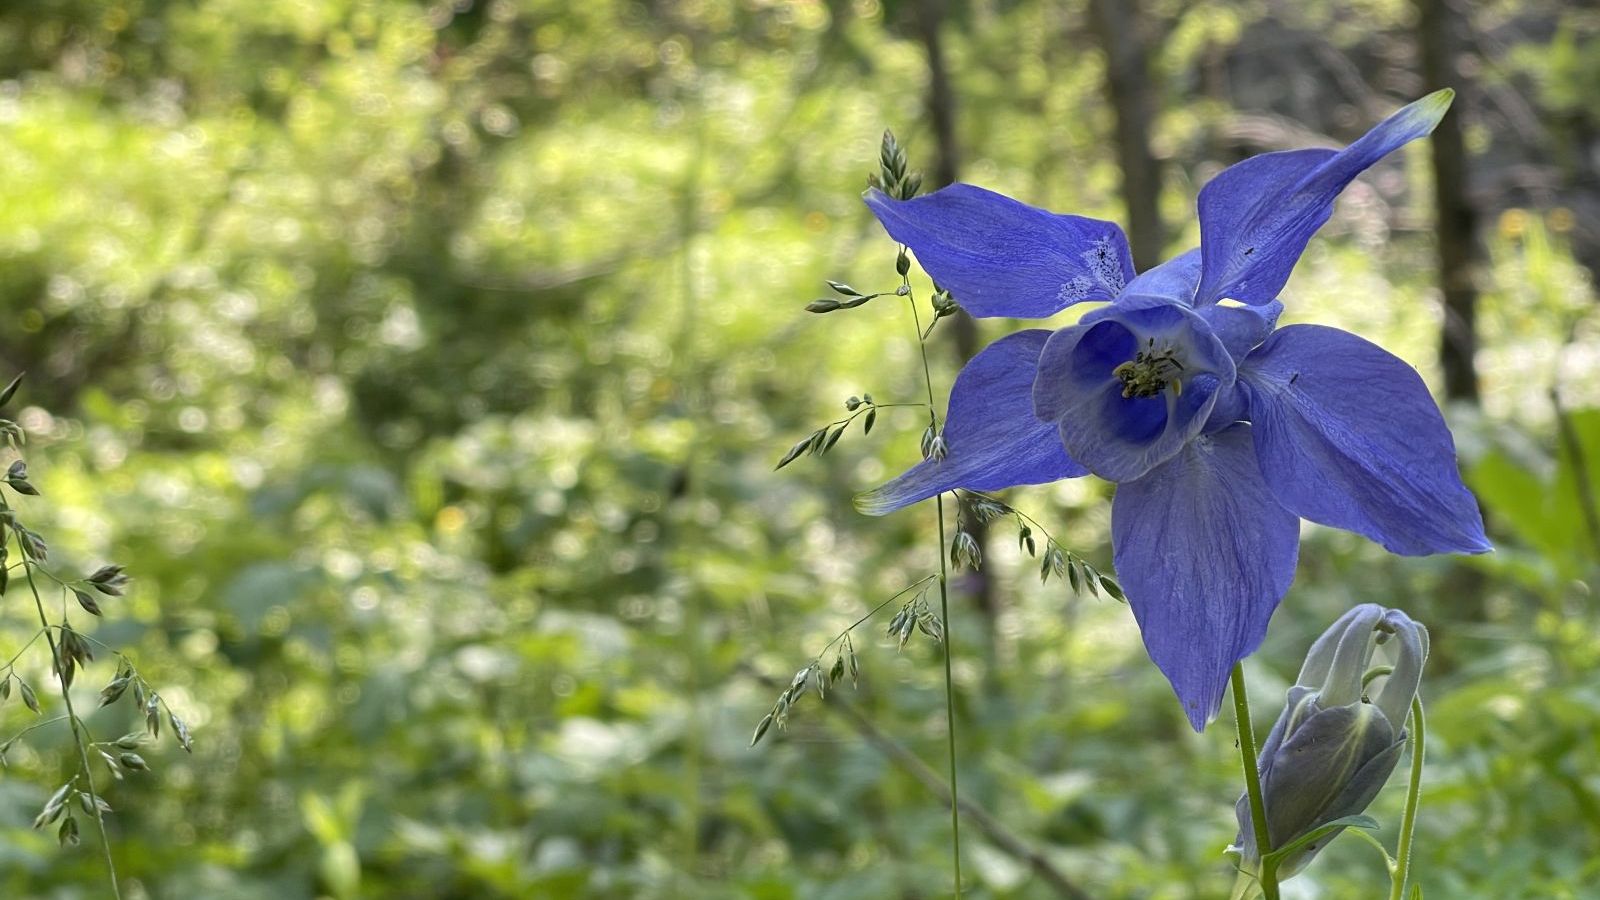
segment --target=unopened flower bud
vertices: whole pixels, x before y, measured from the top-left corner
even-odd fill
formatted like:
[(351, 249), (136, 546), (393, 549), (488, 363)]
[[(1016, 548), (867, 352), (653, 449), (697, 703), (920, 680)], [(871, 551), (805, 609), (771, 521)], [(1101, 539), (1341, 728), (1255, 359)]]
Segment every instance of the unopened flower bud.
[[(1397, 766), (1406, 739), (1405, 724), (1429, 649), (1426, 629), (1403, 612), (1365, 603), (1349, 611), (1312, 644), (1295, 685), (1288, 690), (1286, 705), (1261, 749), (1259, 765), (1269, 837), (1273, 848), (1280, 848), (1330, 822), (1363, 813)], [(1255, 840), (1248, 796), (1240, 796), (1235, 808), (1241, 832), (1237, 842), (1243, 870), (1258, 871), (1261, 855)], [(1278, 862), (1278, 877), (1283, 880), (1301, 871), (1342, 829), (1338, 829), (1299, 848)], [(1366, 688), (1375, 647), (1392, 642), (1394, 665), (1383, 681), (1381, 693), (1369, 698)]]

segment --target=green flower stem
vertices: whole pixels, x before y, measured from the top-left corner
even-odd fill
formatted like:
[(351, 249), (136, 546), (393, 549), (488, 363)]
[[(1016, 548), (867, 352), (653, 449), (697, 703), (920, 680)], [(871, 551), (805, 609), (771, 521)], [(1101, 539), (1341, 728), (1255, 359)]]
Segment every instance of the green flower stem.
[(960, 850), (959, 798), (957, 779), (956, 729), (953, 694), (952, 659), (952, 633), (949, 623), (947, 577), (944, 547), (946, 543), (943, 493), (936, 497), (936, 508), (939, 519), (941, 572), (939, 578), (941, 613), (941, 621), (944, 631), (943, 647), (947, 725), (947, 737), (951, 795), (952, 860), (954, 872), (955, 897), (962, 897)]
[[(950, 626), (948, 607), (948, 576), (946, 558), (947, 540), (943, 496), (942, 492), (936, 496), (936, 509), (939, 522), (939, 580), (941, 618), (944, 634), (943, 646), (947, 732), (951, 802), (950, 806), (952, 845), (952, 863), (954, 875), (954, 895), (959, 899), (962, 895), (959, 807), (959, 796), (957, 774), (956, 729), (952, 667), (952, 652), (953, 632)], [(927, 394), (928, 407), (932, 424), (938, 426), (926, 342), (926, 335), (922, 327), (914, 296), (908, 292), (906, 296), (912, 311), (919, 344)], [(909, 279), (902, 274), (902, 284), (909, 292)]]
[(1411, 761), (1409, 782), (1402, 820), (1396, 859), (1391, 879), (1390, 900), (1403, 900), (1410, 876), (1410, 859), (1417, 813), (1420, 801), (1425, 742), (1425, 718), (1422, 704), (1419, 697), (1413, 697), (1410, 719)]
[[(1258, 855), (1264, 857), (1271, 852), (1271, 848), (1248, 698), (1241, 661), (1232, 668), (1231, 682), (1236, 716), (1238, 743), (1251, 813), (1251, 818)], [(1277, 866), (1263, 863), (1257, 877), (1265, 900), (1280, 900), (1275, 870)]]

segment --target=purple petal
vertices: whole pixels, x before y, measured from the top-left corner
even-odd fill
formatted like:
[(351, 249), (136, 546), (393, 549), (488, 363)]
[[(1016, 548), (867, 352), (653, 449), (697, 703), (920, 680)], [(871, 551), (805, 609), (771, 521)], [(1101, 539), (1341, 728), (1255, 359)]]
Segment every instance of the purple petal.
[(1154, 298), (1167, 300), (1192, 307), (1196, 289), (1201, 273), (1201, 251), (1196, 248), (1143, 272), (1128, 283), (1122, 294), (1123, 299), (1134, 298)]
[(1198, 201), (1204, 273), (1195, 299), (1198, 306), (1229, 297), (1251, 305), (1267, 303), (1277, 297), (1313, 233), (1331, 216), (1334, 198), (1360, 173), (1400, 146), (1430, 133), (1448, 109), (1454, 92), (1446, 90), (1433, 93), (1401, 109), (1342, 151), (1300, 150), (1266, 154), (1248, 159), (1222, 172), (1202, 189)]
[(876, 190), (869, 191), (865, 200), (893, 239), (910, 247), (937, 284), (951, 292), (962, 307), (976, 317), (1044, 318), (1081, 301), (1114, 299), (1134, 273), (1126, 238), (1116, 224), (1078, 216), (1054, 214), (969, 184), (958, 184), (906, 201), (895, 200)]
[(882, 515), (956, 487), (989, 492), (1017, 485), (1045, 483), (1086, 474), (1087, 470), (1070, 459), (1058, 439), (1055, 424), (1038, 421), (1032, 412), (1031, 390), (1041, 352), (1050, 335), (1048, 330), (1026, 330), (995, 341), (968, 362), (955, 380), (943, 433), (949, 452), (942, 461), (924, 460), (890, 482), (856, 497), (856, 507), (867, 515)]
[(1255, 347), (1262, 343), (1271, 334), (1283, 309), (1282, 302), (1275, 300), (1259, 306), (1238, 306), (1214, 304), (1203, 307), (1198, 311), (1221, 341), (1235, 361), (1241, 360)]
[(1325, 326), (1293, 325), (1278, 331), (1246, 359), (1239, 374), (1248, 386), (1256, 452), (1270, 489), (1283, 506), (1312, 521), (1364, 534), (1398, 555), (1422, 555), (1444, 552), (1480, 553), (1489, 550), (1478, 505), (1459, 477), (1452, 436), (1421, 378), (1411, 367), (1383, 349), (1353, 334)]
[(1269, 619), (1294, 578), (1299, 538), (1297, 517), (1276, 502), (1261, 479), (1247, 425), (1239, 425), (1193, 440), (1176, 456), (1137, 480), (1119, 485), (1113, 503), (1112, 525), (1115, 567), (1151, 657), (1170, 682), (1194, 728), (1199, 732), (1218, 711), (1234, 664), (1255, 650), (1265, 635)]

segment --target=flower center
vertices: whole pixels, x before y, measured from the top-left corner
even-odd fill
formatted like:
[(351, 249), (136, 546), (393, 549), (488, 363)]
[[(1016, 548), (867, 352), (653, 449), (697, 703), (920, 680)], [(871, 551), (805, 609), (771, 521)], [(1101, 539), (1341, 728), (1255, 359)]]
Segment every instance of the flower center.
[(1113, 369), (1113, 375), (1123, 383), (1122, 397), (1127, 398), (1147, 398), (1157, 396), (1164, 388), (1171, 387), (1175, 396), (1181, 394), (1180, 376), (1184, 368), (1176, 358), (1176, 349), (1170, 346), (1157, 349), (1153, 338), (1148, 340), (1145, 348), (1139, 350), (1133, 360), (1123, 362)]

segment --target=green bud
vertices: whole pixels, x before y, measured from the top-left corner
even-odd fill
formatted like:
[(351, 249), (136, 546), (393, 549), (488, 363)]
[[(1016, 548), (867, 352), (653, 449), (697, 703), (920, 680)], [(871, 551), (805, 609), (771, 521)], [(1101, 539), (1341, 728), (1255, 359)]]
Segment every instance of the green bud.
[[(1331, 822), (1361, 814), (1378, 794), (1397, 765), (1406, 740), (1405, 722), (1418, 688), (1428, 649), (1427, 629), (1400, 611), (1366, 603), (1349, 611), (1312, 644), (1295, 685), (1288, 690), (1285, 706), (1262, 748), (1258, 762), (1272, 847), (1284, 846)], [(1242, 869), (1256, 871), (1260, 863), (1247, 795), (1236, 803)], [(1335, 829), (1294, 851), (1277, 863), (1280, 880), (1300, 872), (1343, 829)], [(1365, 685), (1376, 647), (1393, 641), (1394, 665), (1375, 698), (1368, 698)]]

